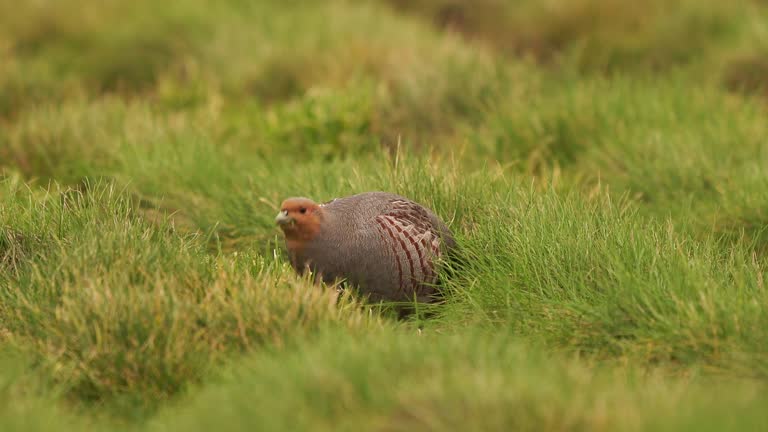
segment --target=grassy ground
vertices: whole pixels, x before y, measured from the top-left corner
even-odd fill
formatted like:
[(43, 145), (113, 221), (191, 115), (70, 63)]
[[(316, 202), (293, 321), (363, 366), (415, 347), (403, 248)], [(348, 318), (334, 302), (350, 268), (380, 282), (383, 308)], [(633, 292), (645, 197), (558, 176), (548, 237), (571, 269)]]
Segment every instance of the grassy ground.
[[(765, 393), (768, 382), (768, 122), (768, 4), (758, 1), (654, 0), (637, 5), (618, 0), (462, 1), (438, 0), (152, 2), (0, 1), (0, 430), (373, 430), (756, 430), (768, 428)], [(445, 281), (448, 300), (430, 319), (394, 320), (385, 312), (297, 278), (286, 262), (273, 217), (284, 196), (301, 195), (322, 199), (373, 189), (400, 192), (434, 209), (453, 229), (468, 260), (456, 276)]]

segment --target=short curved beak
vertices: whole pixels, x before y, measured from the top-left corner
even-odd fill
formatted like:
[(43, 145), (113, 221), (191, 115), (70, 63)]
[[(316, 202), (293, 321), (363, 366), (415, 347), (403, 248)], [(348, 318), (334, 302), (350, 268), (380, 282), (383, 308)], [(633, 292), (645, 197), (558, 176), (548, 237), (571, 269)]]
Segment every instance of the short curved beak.
[(275, 221), (278, 225), (283, 225), (291, 223), (293, 220), (293, 218), (289, 216), (288, 217), (288, 213), (285, 209), (277, 214)]

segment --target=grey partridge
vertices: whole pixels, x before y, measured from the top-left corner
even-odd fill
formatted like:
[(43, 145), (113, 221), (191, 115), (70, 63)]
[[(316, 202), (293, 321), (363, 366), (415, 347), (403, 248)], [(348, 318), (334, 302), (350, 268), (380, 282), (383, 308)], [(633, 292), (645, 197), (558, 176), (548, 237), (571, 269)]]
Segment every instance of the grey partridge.
[(366, 192), (319, 204), (307, 198), (288, 198), (282, 204), (276, 222), (284, 233), (291, 264), (298, 273), (302, 274), (308, 269), (328, 283), (344, 278), (372, 301), (411, 302), (430, 302), (436, 297), (437, 258), (457, 247), (450, 229), (430, 210), (400, 195), (382, 192)]

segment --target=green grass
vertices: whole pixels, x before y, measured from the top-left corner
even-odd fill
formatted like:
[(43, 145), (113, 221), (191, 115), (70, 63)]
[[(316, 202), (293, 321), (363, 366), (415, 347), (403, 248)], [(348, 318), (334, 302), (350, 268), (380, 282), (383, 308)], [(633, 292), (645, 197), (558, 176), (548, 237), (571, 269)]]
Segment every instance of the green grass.
[[(768, 8), (763, 2), (655, 1), (635, 8), (614, 0), (479, 2), (472, 8), (456, 1), (264, 1), (104, 2), (96, 6), (73, 0), (49, 4), (0, 1), (0, 363), (0, 430), (381, 430), (760, 430), (768, 426), (764, 410), (768, 368), (768, 170), (764, 53)], [(407, 321), (396, 321), (387, 311), (297, 277), (287, 263), (273, 218), (281, 199), (297, 194), (321, 200), (367, 190), (401, 192), (435, 210), (453, 229), (462, 249), (463, 263), (444, 277), (447, 303)]]

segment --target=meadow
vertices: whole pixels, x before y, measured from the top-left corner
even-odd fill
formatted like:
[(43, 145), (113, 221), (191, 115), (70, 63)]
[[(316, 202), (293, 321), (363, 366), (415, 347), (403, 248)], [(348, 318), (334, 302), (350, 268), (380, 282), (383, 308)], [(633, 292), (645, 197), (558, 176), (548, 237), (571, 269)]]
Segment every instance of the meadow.
[[(559, 431), (768, 430), (768, 13), (768, 3), (760, 0), (518, 0), (345, 0), (23, 1), (0, 0), (0, 431), (249, 431), (253, 430), (404, 431), (555, 430)], [(369, 190), (401, 193), (433, 209), (450, 225), (461, 247), (463, 262), (441, 278), (447, 302), (401, 321), (384, 309), (297, 276), (288, 263), (274, 218), (283, 197), (300, 195), (322, 200)]]

